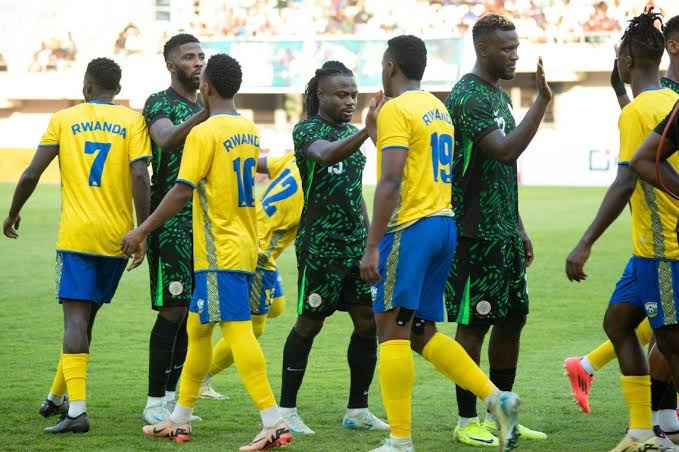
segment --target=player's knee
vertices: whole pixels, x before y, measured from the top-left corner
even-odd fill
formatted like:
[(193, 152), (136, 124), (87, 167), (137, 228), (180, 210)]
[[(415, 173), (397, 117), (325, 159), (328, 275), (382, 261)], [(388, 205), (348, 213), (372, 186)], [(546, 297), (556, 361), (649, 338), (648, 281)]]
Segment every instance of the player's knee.
[(634, 334), (635, 334), (634, 330), (626, 327), (626, 326), (617, 322), (613, 321), (608, 317), (605, 317), (603, 324), (603, 328), (609, 339), (614, 344), (619, 344)]
[(273, 298), (269, 311), (267, 315), (268, 318), (275, 318), (279, 316), (284, 312), (285, 306), (286, 301), (284, 296)]
[(187, 312), (187, 307), (166, 307), (159, 309), (158, 315), (171, 322), (175, 324), (179, 324), (182, 323)]
[(679, 359), (679, 330), (675, 329), (671, 330), (668, 328), (664, 328), (656, 331), (656, 346), (662, 354), (667, 360), (672, 361)]
[(377, 329), (375, 320), (373, 315), (372, 317), (362, 319), (355, 321), (354, 325), (354, 329), (355, 333), (362, 337), (377, 337)]
[(312, 316), (303, 315), (298, 317), (294, 328), (297, 334), (304, 338), (309, 339), (313, 338), (321, 331), (324, 322), (324, 318)]

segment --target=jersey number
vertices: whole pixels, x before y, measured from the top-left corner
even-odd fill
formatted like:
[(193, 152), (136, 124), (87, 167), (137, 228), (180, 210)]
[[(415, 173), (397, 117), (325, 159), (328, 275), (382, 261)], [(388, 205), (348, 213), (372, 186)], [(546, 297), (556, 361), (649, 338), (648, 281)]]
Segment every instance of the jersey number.
[(233, 162), (233, 168), (236, 173), (238, 188), (238, 203), (239, 207), (254, 207), (255, 203), (254, 198), (254, 178), (257, 161), (253, 158), (246, 158), (241, 168), (241, 158), (236, 158)]
[(98, 153), (94, 159), (89, 175), (89, 186), (96, 187), (100, 187), (104, 166), (111, 147), (111, 143), (95, 142), (86, 141), (84, 151), (85, 154), (91, 154)]
[(438, 182), (440, 178), (443, 183), (450, 183), (452, 179), (453, 140), (451, 135), (447, 134), (443, 134), (433, 133), (430, 140), (432, 155), (433, 173), (434, 181)]
[[(262, 206), (265, 213), (271, 218), (278, 208), (273, 204), (277, 202), (282, 201), (292, 196), (298, 190), (298, 185), (295, 179), (291, 174), (291, 170), (287, 167), (277, 178), (273, 180), (271, 184), (263, 196), (262, 201)], [(272, 194), (271, 193), (276, 186), (281, 186), (281, 190), (276, 193)]]

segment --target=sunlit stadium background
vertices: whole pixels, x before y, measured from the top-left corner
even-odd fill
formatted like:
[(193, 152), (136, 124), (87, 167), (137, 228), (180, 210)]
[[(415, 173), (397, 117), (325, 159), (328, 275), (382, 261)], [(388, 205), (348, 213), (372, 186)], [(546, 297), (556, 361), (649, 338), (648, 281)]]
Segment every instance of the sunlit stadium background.
[[(29, 159), (51, 113), (81, 101), (81, 79), (88, 60), (100, 56), (111, 56), (123, 66), (123, 87), (117, 101), (140, 110), (147, 95), (170, 84), (160, 51), (167, 38), (180, 31), (198, 35), (208, 53), (226, 52), (239, 59), (244, 69), (244, 82), (237, 106), (261, 127), (263, 148), (275, 153), (291, 149), (291, 128), (301, 115), (301, 93), (312, 72), (327, 59), (338, 59), (354, 70), (361, 93), (359, 113), (353, 120), (360, 122), (369, 98), (380, 86), (380, 60), (387, 37), (408, 32), (427, 39), (429, 58), (424, 86), (443, 98), (462, 73), (470, 69), (474, 60), (470, 28), (477, 17), (492, 10), (513, 17), (522, 41), (517, 78), (507, 85), (517, 117), (521, 117), (535, 95), (533, 74), (538, 56), (543, 56), (548, 77), (556, 95), (537, 138), (519, 162), (520, 182), (527, 185), (607, 185), (612, 179), (616, 168), (618, 107), (607, 81), (614, 57), (613, 46), (626, 25), (626, 19), (642, 11), (645, 0), (159, 0), (0, 0), (0, 181), (14, 182)], [(679, 13), (677, 0), (652, 1), (668, 18)], [(366, 183), (374, 182), (374, 159), (366, 170)], [(44, 180), (54, 181), (57, 175), (53, 168)]]

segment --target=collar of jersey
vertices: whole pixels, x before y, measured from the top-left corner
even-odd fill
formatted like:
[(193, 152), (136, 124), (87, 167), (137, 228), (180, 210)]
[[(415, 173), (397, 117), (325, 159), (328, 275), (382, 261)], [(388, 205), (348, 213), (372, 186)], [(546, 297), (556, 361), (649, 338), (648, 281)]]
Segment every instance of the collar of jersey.
[(238, 116), (240, 116), (240, 113), (219, 112), (216, 112), (212, 113), (211, 111), (211, 116), (220, 115)]
[(94, 104), (100, 104), (109, 105), (113, 105), (113, 103), (111, 102), (106, 102), (95, 100), (92, 100), (87, 102), (87, 103)]

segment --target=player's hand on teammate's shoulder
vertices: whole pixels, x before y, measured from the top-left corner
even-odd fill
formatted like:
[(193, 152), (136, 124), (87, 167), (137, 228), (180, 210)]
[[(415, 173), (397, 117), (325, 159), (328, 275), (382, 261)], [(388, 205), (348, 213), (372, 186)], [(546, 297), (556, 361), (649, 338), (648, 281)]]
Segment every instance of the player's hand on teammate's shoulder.
[(581, 243), (579, 243), (573, 251), (568, 255), (566, 262), (566, 273), (569, 280), (578, 282), (583, 281), (587, 278), (587, 274), (584, 271), (584, 266), (590, 255), (591, 248)]
[(5, 236), (13, 239), (17, 239), (19, 235), (18, 231), (21, 219), (20, 215), (15, 216), (17, 217), (9, 216), (4, 220), (3, 225), (3, 231)]
[(546, 79), (546, 75), (545, 75), (542, 57), (539, 57), (536, 73), (536, 82), (538, 94), (538, 98), (539, 98), (546, 102), (550, 102), (553, 96), (552, 91)]
[(360, 273), (363, 280), (370, 284), (377, 284), (380, 280), (380, 276), (378, 267), (379, 255), (379, 251), (377, 247), (367, 246), (360, 262)]

